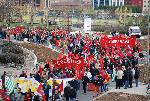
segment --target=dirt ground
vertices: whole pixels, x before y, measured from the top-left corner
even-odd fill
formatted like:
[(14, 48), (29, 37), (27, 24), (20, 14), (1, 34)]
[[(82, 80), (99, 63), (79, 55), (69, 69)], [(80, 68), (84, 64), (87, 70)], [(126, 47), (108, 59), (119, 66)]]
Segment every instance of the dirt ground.
[(150, 100), (150, 96), (146, 96), (138, 95), (131, 94), (121, 93), (122, 92), (118, 93), (112, 92), (113, 93), (108, 93), (108, 94), (103, 96), (98, 99), (94, 100), (97, 101), (146, 101)]
[(26, 48), (32, 51), (33, 51), (33, 54), (34, 52), (37, 57), (39, 63), (40, 62), (45, 62), (47, 60), (50, 62), (51, 59), (57, 59), (59, 54), (55, 52), (48, 48), (41, 45), (37, 45), (32, 43), (28, 44), (30, 43), (15, 43), (23, 47), (24, 48)]

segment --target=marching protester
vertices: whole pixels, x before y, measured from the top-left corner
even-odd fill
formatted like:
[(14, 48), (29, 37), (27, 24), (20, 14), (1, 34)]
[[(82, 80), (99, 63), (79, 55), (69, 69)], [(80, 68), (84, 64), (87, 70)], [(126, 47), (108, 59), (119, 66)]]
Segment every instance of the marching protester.
[(68, 84), (64, 89), (64, 96), (66, 100), (67, 101), (69, 101), (69, 95), (71, 88), (70, 84)]
[(131, 67), (129, 67), (129, 88), (132, 88), (133, 77), (133, 73), (131, 69)]
[(30, 88), (27, 93), (26, 91), (26, 93), (24, 99), (24, 101), (32, 101), (32, 93)]
[(128, 67), (126, 67), (123, 72), (124, 72), (124, 77), (123, 75), (124, 81), (124, 85), (126, 90), (129, 86), (129, 71)]
[(86, 94), (87, 88), (87, 83), (89, 82), (89, 78), (87, 77), (86, 73), (85, 73), (82, 79), (83, 91), (84, 89), (84, 94)]
[(27, 76), (25, 72), (23, 71), (22, 70), (22, 75), (21, 73), (19, 77), (23, 77), (27, 78)]
[(23, 93), (21, 92), (21, 88), (18, 88), (18, 92), (16, 94), (15, 92), (15, 97), (16, 101), (24, 101), (24, 97), (25, 97)]
[(1, 77), (2, 81), (2, 85), (5, 91), (5, 83), (6, 71), (4, 71), (3, 75)]
[(139, 78), (140, 74), (140, 72), (137, 66), (135, 68), (134, 80), (135, 78), (136, 87), (138, 87)]
[(119, 90), (121, 86), (122, 88), (122, 79), (123, 75), (124, 75), (121, 67), (119, 65), (118, 70), (116, 76), (117, 77), (116, 84), (116, 89), (118, 89), (119, 87)]

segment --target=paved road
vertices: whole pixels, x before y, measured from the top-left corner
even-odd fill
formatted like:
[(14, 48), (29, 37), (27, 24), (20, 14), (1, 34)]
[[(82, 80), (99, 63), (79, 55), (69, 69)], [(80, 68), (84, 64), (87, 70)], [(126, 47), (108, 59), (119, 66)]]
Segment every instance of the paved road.
[[(87, 92), (86, 96), (84, 93), (83, 95), (82, 82), (81, 84), (80, 91), (78, 93), (78, 101), (92, 101), (93, 100), (93, 96), (92, 91), (87, 91)], [(114, 87), (115, 89), (115, 82), (110, 82), (109, 85), (109, 90), (113, 89)]]

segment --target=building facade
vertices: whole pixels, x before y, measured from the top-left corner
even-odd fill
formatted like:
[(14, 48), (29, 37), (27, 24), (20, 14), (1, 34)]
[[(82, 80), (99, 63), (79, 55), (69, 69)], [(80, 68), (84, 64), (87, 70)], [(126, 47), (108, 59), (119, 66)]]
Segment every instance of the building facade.
[(124, 4), (124, 0), (94, 0), (92, 1), (93, 3), (93, 9), (97, 8), (95, 7), (106, 6), (123, 6)]
[(20, 7), (21, 6), (32, 6), (37, 8), (42, 9), (49, 7), (50, 7), (50, 1), (52, 0), (13, 0), (13, 5), (16, 6)]
[(132, 5), (132, 0), (124, 0), (124, 5)]
[(137, 6), (141, 8), (143, 7), (143, 0), (132, 0), (132, 6)]
[(150, 12), (150, 0), (143, 0), (143, 10), (142, 8), (143, 12), (144, 13), (148, 13), (149, 10)]

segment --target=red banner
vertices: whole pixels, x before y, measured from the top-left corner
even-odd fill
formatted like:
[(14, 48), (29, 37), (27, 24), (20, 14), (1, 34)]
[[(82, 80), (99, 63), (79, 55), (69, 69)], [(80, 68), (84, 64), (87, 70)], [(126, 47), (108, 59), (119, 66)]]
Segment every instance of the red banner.
[(67, 56), (63, 57), (62, 59), (56, 60), (52, 60), (53, 63), (56, 68), (67, 68), (65, 67), (69, 68), (73, 67), (77, 69), (82, 69), (84, 65), (84, 58), (75, 59), (74, 57), (65, 57)]
[(134, 47), (136, 44), (136, 38), (134, 37), (126, 37), (119, 35), (121, 36), (117, 36), (109, 38), (106, 36), (101, 38), (100, 42), (102, 47), (124, 47), (122, 46), (127, 47), (127, 46)]

